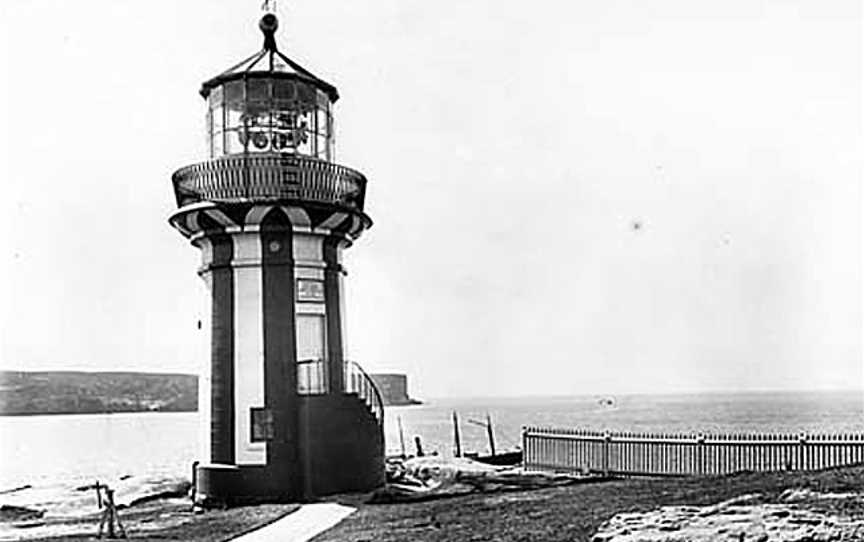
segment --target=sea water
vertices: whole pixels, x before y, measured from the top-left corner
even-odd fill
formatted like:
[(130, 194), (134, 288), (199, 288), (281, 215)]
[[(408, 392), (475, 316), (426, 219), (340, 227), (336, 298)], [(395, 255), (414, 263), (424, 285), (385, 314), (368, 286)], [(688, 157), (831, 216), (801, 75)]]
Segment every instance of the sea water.
[[(684, 394), (680, 395), (646, 395), (427, 400), (423, 405), (385, 408), (385, 435), (388, 454), (401, 453), (400, 426), (407, 453), (415, 453), (414, 436), (420, 437), (424, 451), (450, 455), (454, 446), (452, 414), (457, 413), (463, 451), (488, 452), (487, 432), (484, 426), (487, 414), (492, 421), (497, 452), (513, 449), (519, 446), (522, 426), (536, 426), (618, 431), (705, 433), (864, 433), (864, 392)], [(70, 496), (85, 496), (74, 489), (96, 482), (127, 485), (131, 495), (136, 494), (133, 484), (144, 485), (191, 477), (191, 465), (198, 454), (198, 413), (131, 413), (117, 414), (0, 417), (0, 504), (35, 506), (60, 513), (68, 508)]]
[[(117, 504), (128, 504), (136, 499), (177, 487), (178, 483), (191, 477), (191, 464), (197, 452), (197, 413), (119, 413), (113, 414), (78, 415), (0, 416), (0, 504), (43, 510), (47, 516), (78, 516), (97, 511), (96, 491), (85, 488), (99, 482), (115, 488)], [(4, 540), (9, 533), (0, 524), (0, 540)]]
[(386, 408), (385, 429), (388, 453), (401, 453), (400, 423), (407, 453), (415, 453), (414, 437), (420, 437), (424, 452), (435, 451), (445, 456), (452, 454), (454, 443), (453, 411), (457, 415), (462, 451), (489, 452), (487, 432), (484, 425), (487, 414), (492, 422), (496, 451), (505, 451), (521, 445), (521, 427), (534, 426), (602, 431), (683, 433), (807, 433), (811, 434), (864, 433), (864, 392), (753, 392), (733, 393), (512, 398), (504, 399), (439, 400), (416, 406)]

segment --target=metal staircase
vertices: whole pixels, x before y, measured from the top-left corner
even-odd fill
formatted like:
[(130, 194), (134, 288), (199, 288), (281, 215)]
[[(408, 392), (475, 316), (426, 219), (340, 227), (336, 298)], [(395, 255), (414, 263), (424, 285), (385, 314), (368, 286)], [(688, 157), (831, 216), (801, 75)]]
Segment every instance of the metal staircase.
[(363, 400), (375, 417), (379, 426), (383, 427), (384, 419), (384, 404), (379, 390), (373, 381), (358, 363), (351, 361), (345, 361), (345, 392), (348, 394), (355, 394), (362, 400)]
[[(374, 382), (356, 361), (345, 361), (343, 365), (345, 388), (343, 393), (357, 396), (367, 407), (374, 416), (379, 426), (383, 427), (384, 419), (384, 404), (381, 394)], [(298, 373), (297, 377), (298, 393), (302, 395), (322, 395), (328, 393), (328, 380), (326, 376), (326, 362), (322, 359), (304, 359), (298, 361), (297, 367)]]

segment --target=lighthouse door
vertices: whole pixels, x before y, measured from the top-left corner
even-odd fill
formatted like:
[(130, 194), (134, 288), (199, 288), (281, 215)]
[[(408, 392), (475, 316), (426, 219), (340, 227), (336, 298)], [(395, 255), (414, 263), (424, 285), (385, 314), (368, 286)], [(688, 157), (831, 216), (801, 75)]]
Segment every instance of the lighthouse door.
[(324, 316), (316, 314), (299, 314), (296, 321), (297, 337), (297, 356), (298, 364), (297, 371), (298, 393), (305, 394), (315, 394), (326, 393), (327, 378), (325, 372), (326, 365), (325, 360), (325, 333)]

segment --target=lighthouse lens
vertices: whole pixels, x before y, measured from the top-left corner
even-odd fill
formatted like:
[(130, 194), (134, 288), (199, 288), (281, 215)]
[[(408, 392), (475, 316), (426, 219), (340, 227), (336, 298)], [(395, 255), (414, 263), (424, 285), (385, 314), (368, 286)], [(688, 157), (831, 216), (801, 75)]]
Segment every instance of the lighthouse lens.
[(286, 134), (277, 132), (273, 134), (273, 139), (272, 144), (275, 149), (280, 150), (286, 147), (288, 143), (288, 138)]
[(230, 80), (214, 88), (210, 96), (207, 129), (209, 137), (208, 146), (212, 157), (252, 152), (292, 152), (326, 160), (333, 159), (332, 113), (328, 95), (306, 82), (291, 78), (261, 77), (256, 74), (244, 80)]
[(269, 141), (266, 133), (262, 132), (256, 132), (252, 137), (253, 143), (257, 149), (263, 149), (268, 146)]

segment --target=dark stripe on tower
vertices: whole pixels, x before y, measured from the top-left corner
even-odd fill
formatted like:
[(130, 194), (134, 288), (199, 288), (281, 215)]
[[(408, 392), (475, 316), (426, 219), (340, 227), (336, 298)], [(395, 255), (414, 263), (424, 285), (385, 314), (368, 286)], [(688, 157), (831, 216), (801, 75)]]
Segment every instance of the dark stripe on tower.
[(233, 254), (233, 244), (230, 235), (220, 233), (208, 236), (212, 246), (212, 263), (203, 271), (211, 274), (211, 433), (211, 461), (215, 463), (224, 463), (233, 464), (235, 460), (234, 439), (234, 299), (233, 271), (231, 265)]
[(341, 394), (344, 390), (343, 350), (340, 305), (339, 276), (341, 268), (338, 262), (338, 248), (340, 240), (334, 236), (329, 236), (324, 239), (323, 248), (323, 255), (325, 264), (324, 277), (327, 336), (328, 388), (330, 394)]
[(274, 423), (273, 440), (267, 444), (267, 464), (273, 475), (279, 480), (278, 487), (285, 488), (285, 497), (302, 497), (304, 490), (302, 451), (299, 445), (301, 438), (299, 434), (299, 400), (297, 393), (293, 242), (291, 223), (280, 208), (275, 208), (263, 218), (260, 235), (262, 260), (262, 292), (264, 356), (264, 405), (272, 412)]

